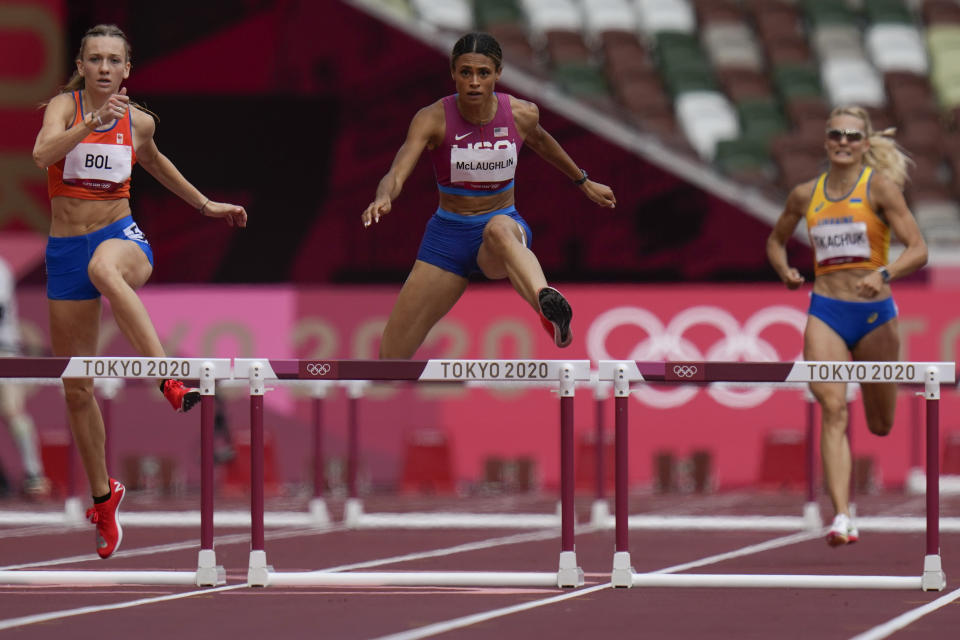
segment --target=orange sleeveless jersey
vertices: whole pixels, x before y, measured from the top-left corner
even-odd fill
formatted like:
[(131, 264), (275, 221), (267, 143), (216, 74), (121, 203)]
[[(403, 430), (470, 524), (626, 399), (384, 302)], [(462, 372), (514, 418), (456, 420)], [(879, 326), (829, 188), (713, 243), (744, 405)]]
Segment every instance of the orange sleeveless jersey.
[(865, 167), (853, 188), (846, 196), (836, 200), (829, 199), (825, 193), (826, 172), (818, 178), (812, 198), (807, 208), (806, 217), (808, 232), (815, 255), (815, 275), (852, 268), (876, 269), (887, 264), (890, 241), (890, 230), (886, 222), (879, 217), (869, 204), (869, 185), (874, 170), (870, 167)]
[[(92, 131), (59, 162), (48, 167), (48, 197), (63, 196), (89, 200), (111, 200), (130, 197), (130, 181), (133, 165), (137, 161), (133, 147), (132, 124), (129, 108), (124, 116), (107, 127)], [(76, 106), (74, 119), (70, 127), (83, 125), (84, 114), (80, 90), (72, 93)]]

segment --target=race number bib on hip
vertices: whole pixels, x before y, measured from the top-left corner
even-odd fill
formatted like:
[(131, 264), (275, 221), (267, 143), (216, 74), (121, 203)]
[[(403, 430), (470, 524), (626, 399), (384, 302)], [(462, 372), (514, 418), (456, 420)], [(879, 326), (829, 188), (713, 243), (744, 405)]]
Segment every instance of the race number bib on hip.
[(63, 174), (64, 183), (98, 191), (114, 191), (130, 178), (132, 170), (132, 147), (125, 145), (90, 143), (81, 143), (68, 153), (65, 159)]
[(514, 178), (517, 164), (517, 153), (516, 146), (512, 141), (502, 140), (494, 143), (488, 142), (482, 142), (466, 148), (451, 147), (451, 165), (450, 169), (451, 183), (482, 183), (487, 182), (492, 183), (509, 181)]
[(811, 240), (815, 253), (817, 264), (823, 266), (853, 262), (868, 261), (871, 255), (866, 223), (862, 222), (852, 222), (839, 224), (823, 224), (810, 228), (810, 234)]

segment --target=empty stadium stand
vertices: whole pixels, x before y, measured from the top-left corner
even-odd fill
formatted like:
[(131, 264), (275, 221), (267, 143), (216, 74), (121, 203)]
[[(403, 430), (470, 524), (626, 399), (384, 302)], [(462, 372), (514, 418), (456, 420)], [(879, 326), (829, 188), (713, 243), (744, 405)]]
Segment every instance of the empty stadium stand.
[(780, 199), (792, 185), (812, 177), (823, 168), (823, 124), (832, 106), (856, 103), (869, 109), (876, 130), (896, 127), (896, 139), (916, 161), (905, 194), (930, 244), (960, 243), (960, 3), (954, 0), (366, 0), (365, 4), (384, 4), (397, 14), (452, 34), (483, 29), (499, 38), (511, 60), (539, 78), (552, 81), (564, 94), (614, 115), (636, 131), (659, 136), (673, 148), (684, 148), (706, 166), (733, 181), (762, 189)]

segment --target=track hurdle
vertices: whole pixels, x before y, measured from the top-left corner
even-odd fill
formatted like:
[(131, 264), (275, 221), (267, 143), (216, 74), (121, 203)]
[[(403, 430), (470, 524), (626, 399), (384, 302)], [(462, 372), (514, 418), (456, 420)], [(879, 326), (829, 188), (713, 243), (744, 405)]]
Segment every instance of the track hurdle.
[[(574, 540), (574, 450), (573, 403), (576, 381), (590, 379), (590, 361), (506, 360), (430, 360), (426, 361), (386, 360), (298, 360), (234, 359), (234, 378), (247, 378), (250, 384), (251, 466), (251, 547), (248, 575), (248, 586), (284, 585), (332, 585), (529, 586), (575, 587), (583, 585), (583, 571), (577, 564)], [(554, 572), (348, 572), (277, 572), (267, 562), (264, 540), (263, 509), (263, 402), (267, 380), (331, 380), (472, 383), (554, 383), (559, 387), (560, 403), (561, 513), (561, 547), (558, 570)]]
[[(950, 362), (681, 362), (600, 361), (600, 380), (611, 380), (614, 384), (615, 406), (616, 492), (615, 503), (615, 548), (611, 581), (614, 587), (653, 586), (689, 587), (706, 586), (745, 587), (918, 589), (940, 591), (946, 586), (939, 546), (939, 404), (941, 383), (955, 383), (955, 364)], [(923, 384), (926, 403), (926, 553), (921, 576), (769, 575), (746, 575), (635, 573), (630, 560), (627, 468), (628, 464), (628, 406), (631, 384), (647, 381), (702, 384), (714, 382), (779, 383), (842, 382), (912, 384)]]
[(112, 357), (49, 358), (0, 358), (0, 378), (134, 378), (149, 379), (174, 378), (198, 380), (201, 396), (200, 418), (201, 424), (201, 542), (196, 571), (9, 570), (0, 572), (0, 584), (49, 584), (82, 586), (97, 585), (180, 585), (213, 586), (225, 583), (225, 570), (217, 564), (213, 544), (213, 506), (214, 486), (213, 441), (214, 398), (216, 379), (230, 378), (232, 370), (230, 359)]

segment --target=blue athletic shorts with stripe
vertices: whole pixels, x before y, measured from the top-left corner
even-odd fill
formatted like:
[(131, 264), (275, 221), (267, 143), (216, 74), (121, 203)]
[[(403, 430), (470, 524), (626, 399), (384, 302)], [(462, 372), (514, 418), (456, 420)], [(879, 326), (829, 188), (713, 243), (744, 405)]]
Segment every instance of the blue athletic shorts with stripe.
[(811, 299), (808, 313), (820, 319), (833, 329), (845, 342), (847, 346), (851, 350), (866, 334), (897, 316), (898, 311), (892, 297), (873, 302), (860, 302), (839, 300), (811, 293)]
[(101, 294), (89, 279), (88, 264), (98, 246), (107, 239), (116, 238), (129, 240), (137, 244), (143, 250), (152, 267), (154, 260), (152, 250), (144, 235), (130, 215), (101, 229), (85, 235), (65, 237), (49, 237), (45, 256), (47, 276), (47, 298), (57, 300), (83, 300), (99, 298)]
[(464, 277), (481, 271), (477, 261), (477, 256), (483, 237), (483, 231), (488, 221), (496, 215), (507, 215), (516, 221), (522, 228), (525, 235), (527, 248), (531, 246), (532, 234), (529, 226), (516, 210), (515, 205), (485, 214), (467, 216), (458, 214), (439, 208), (429, 220), (417, 255), (417, 259)]

